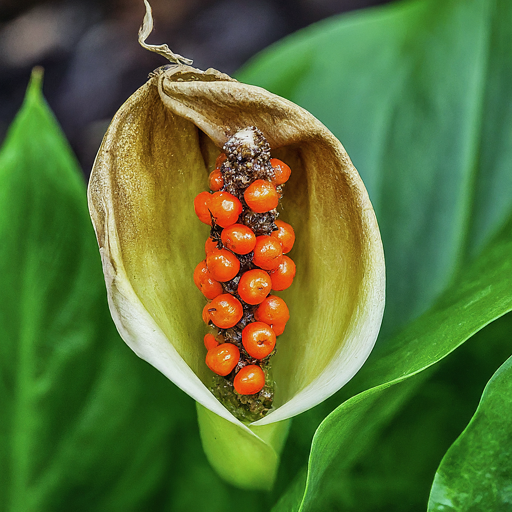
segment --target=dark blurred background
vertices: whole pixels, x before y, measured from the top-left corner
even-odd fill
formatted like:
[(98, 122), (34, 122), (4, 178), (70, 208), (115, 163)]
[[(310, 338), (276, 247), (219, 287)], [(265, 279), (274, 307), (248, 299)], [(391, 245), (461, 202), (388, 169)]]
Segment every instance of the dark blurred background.
[[(62, 126), (87, 177), (102, 138), (110, 119), (126, 98), (145, 82), (150, 71), (164, 64), (164, 59), (141, 48), (137, 41), (137, 33), (145, 11), (143, 0), (80, 0), (58, 1), (26, 0), (0, 0), (0, 142), (4, 138), (7, 128), (21, 105), (32, 67), (40, 64), (45, 68), (44, 94)], [(196, 67), (204, 69), (212, 66), (231, 75), (252, 56), (275, 41), (312, 23), (339, 13), (385, 3), (391, 0), (151, 0), (156, 27), (148, 42), (154, 44), (166, 43), (176, 52), (193, 59)]]

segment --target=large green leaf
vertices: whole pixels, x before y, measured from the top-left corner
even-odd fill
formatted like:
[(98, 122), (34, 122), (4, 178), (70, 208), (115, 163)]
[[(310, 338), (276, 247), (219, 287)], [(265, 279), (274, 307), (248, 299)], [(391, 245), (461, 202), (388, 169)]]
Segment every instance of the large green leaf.
[[(325, 490), (350, 467), (373, 440), (378, 431), (417, 387), (425, 376), (420, 373), (446, 356), (481, 328), (512, 309), (512, 223), (508, 223), (502, 232), (482, 254), (461, 276), (430, 311), (423, 315), (387, 344), (384, 349), (370, 359), (365, 370), (371, 377), (365, 379), (366, 383), (373, 381), (380, 384), (352, 398), (340, 406), (324, 420), (316, 432), (311, 448), (308, 477), (300, 510), (319, 510), (319, 504), (329, 496)], [(295, 486), (291, 492), (302, 492), (302, 488)]]
[(512, 91), (509, 85), (512, 56), (512, 4), (506, 0), (425, 0), (397, 3), (384, 8), (365, 11), (312, 26), (266, 51), (239, 74), (240, 79), (266, 88), (299, 104), (317, 116), (342, 141), (364, 180), (377, 213), (386, 255), (388, 287), (383, 336), (388, 337), (411, 319), (425, 311), (442, 291), (470, 252), (474, 255), (497, 231), (507, 217), (512, 203)]
[(512, 502), (512, 432), (510, 426), (512, 422), (512, 356), (499, 369), (489, 382), (484, 392), (479, 406), (469, 425), (446, 454), (436, 475), (429, 502), (428, 510), (432, 512), (467, 512), (509, 510)]
[[(467, 424), (474, 412), (485, 384), (498, 366), (511, 354), (512, 348), (507, 342), (512, 324), (512, 313), (494, 322), (474, 336), (441, 363), (408, 380), (415, 392), (398, 414), (376, 435), (372, 414), (371, 439), (365, 439), (355, 462), (330, 465), (329, 476), (322, 482), (321, 493), (317, 505), (323, 510), (342, 510), (346, 512), (404, 512), (424, 510), (430, 490), (433, 477), (443, 455)], [(352, 456), (354, 449), (343, 452), (343, 458)], [(290, 490), (285, 496), (289, 499), (298, 495)], [(388, 389), (403, 387), (403, 383)], [(291, 510), (285, 507), (279, 510)]]
[[(512, 59), (512, 4), (502, 0), (426, 0), (398, 4), (318, 24), (271, 48), (240, 73), (241, 79), (267, 88), (298, 103), (320, 118), (342, 141), (364, 179), (377, 212), (387, 258), (388, 278), (387, 306), (380, 346), (356, 379), (323, 407), (307, 415), (318, 417), (355, 392), (375, 386), (381, 386), (351, 400), (329, 418), (317, 432), (311, 453), (309, 483), (305, 506), (312, 509), (322, 484), (332, 479), (330, 462), (339, 469), (348, 468), (415, 390), (413, 380), (382, 391), (392, 380), (396, 382), (435, 363), (483, 326), (510, 309), (510, 250), (505, 233), (473, 266), (469, 266), (509, 217), (512, 200), (512, 89), (508, 86)], [(431, 307), (431, 311), (392, 340), (391, 336)], [(292, 427), (291, 440), (298, 431)]]
[[(0, 305), (0, 474), (0, 509), (12, 512), (31, 512), (136, 510), (161, 480), (173, 431), (174, 415), (182, 406), (182, 396), (163, 378), (134, 356), (118, 337), (109, 316), (100, 262), (86, 204), (85, 187), (76, 163), (40, 92), (40, 73), (35, 73), (23, 106), (12, 126), (0, 153)], [(190, 403), (190, 416), (196, 416)]]

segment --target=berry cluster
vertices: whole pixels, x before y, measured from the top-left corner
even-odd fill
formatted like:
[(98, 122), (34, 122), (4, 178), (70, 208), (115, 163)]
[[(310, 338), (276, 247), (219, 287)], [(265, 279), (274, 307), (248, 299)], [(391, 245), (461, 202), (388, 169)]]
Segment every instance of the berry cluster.
[(273, 384), (269, 376), (269, 359), (275, 351), (276, 337), (283, 333), (289, 317), (288, 307), (282, 298), (270, 294), (271, 290), (280, 291), (289, 287), (295, 275), (295, 264), (286, 254), (292, 249), (295, 238), (293, 227), (277, 218), (277, 208), (284, 184), (290, 176), (290, 168), (283, 162), (270, 156), (270, 147), (261, 132), (253, 126), (238, 132), (228, 140), (216, 162), (216, 167), (209, 175), (210, 192), (201, 192), (194, 200), (195, 213), (202, 222), (211, 226), (210, 235), (205, 244), (206, 259), (198, 264), (194, 272), (194, 283), (209, 301), (203, 309), (203, 321), (214, 330), (204, 336), (204, 343), (207, 349), (206, 364), (216, 374), (225, 378), (213, 391), (241, 419), (255, 420), (267, 413), (272, 404)]

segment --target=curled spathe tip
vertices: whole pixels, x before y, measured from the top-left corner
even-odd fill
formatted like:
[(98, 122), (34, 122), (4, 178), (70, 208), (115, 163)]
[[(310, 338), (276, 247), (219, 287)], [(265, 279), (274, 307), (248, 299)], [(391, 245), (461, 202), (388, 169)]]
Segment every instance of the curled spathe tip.
[(145, 49), (158, 54), (166, 58), (172, 63), (177, 64), (192, 65), (193, 61), (171, 51), (167, 44), (155, 45), (150, 45), (145, 42), (153, 30), (153, 19), (151, 6), (147, 0), (143, 0), (146, 8), (146, 12), (144, 16), (143, 22), (139, 30), (138, 39), (140, 45)]

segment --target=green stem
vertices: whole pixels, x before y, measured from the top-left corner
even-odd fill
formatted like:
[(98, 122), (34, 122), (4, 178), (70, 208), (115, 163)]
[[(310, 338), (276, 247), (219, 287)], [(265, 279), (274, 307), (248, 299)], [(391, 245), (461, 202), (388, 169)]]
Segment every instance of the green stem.
[(280, 454), (287, 436), (291, 420), (282, 421), (263, 426), (257, 426), (249, 427), (254, 436), (242, 428), (222, 418), (197, 403), (197, 409), (201, 440), (207, 457), (211, 465), (224, 480), (238, 487), (250, 490), (270, 490), (274, 484), (280, 459)]

